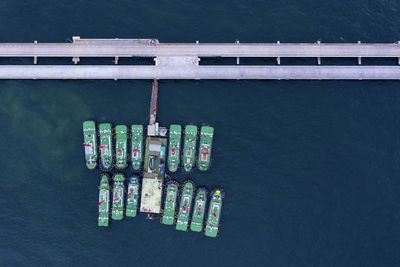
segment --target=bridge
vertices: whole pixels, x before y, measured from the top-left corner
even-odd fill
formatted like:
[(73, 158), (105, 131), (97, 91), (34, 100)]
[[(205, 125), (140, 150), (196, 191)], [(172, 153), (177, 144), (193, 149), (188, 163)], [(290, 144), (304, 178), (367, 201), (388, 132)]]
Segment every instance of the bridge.
[[(374, 43), (369, 44), (361, 43), (325, 44), (320, 42), (312, 43), (241, 43), (237, 41), (232, 43), (161, 43), (156, 39), (83, 39), (74, 36), (71, 43), (40, 43), (36, 41), (32, 43), (0, 43), (0, 58), (21, 57), (32, 57), (32, 65), (0, 65), (0, 79), (307, 79), (328, 80), (341, 79), (345, 80), (354, 79), (400, 80), (400, 46), (399, 42), (382, 44)], [(148, 57), (154, 58), (154, 65), (118, 65), (119, 58)], [(362, 65), (362, 58), (391, 58), (396, 59), (399, 65), (382, 66)], [(202, 58), (210, 57), (229, 58), (236, 58), (236, 64), (226, 65), (203, 65), (199, 64)], [(240, 65), (240, 58), (276, 58), (276, 65)], [(59, 58), (71, 58), (75, 65), (39, 65), (37, 60), (44, 57)], [(316, 58), (316, 65), (281, 65), (281, 58)], [(79, 65), (81, 58), (92, 58), (96, 57), (101, 58), (108, 57), (113, 59), (114, 64), (106, 65)], [(352, 66), (346, 65), (322, 65), (323, 58), (355, 58), (357, 63)]]

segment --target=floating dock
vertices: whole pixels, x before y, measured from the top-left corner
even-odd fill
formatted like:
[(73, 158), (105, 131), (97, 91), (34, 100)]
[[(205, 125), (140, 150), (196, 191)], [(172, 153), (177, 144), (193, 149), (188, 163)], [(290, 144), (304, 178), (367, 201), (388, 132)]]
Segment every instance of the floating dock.
[[(309, 79), (324, 80), (347, 79), (400, 80), (400, 66), (393, 65), (361, 66), (363, 58), (394, 58), (400, 65), (400, 43), (375, 43), (367, 44), (361, 43), (325, 44), (320, 42), (312, 43), (245, 43), (236, 42), (232, 43), (161, 43), (156, 39), (82, 39), (78, 37), (73, 37), (73, 41), (69, 43), (40, 43), (36, 41), (32, 43), (0, 43), (0, 57), (33, 57), (32, 65), (0, 65), (0, 79)], [(155, 65), (118, 65), (119, 59), (125, 57), (153, 57)], [(202, 58), (210, 57), (235, 58), (237, 64), (229, 65), (198, 65)], [(100, 66), (96, 65), (78, 65), (81, 59), (86, 57), (108, 57), (113, 59), (114, 64)], [(322, 66), (323, 58), (356, 58), (354, 66)], [(316, 65), (287, 66), (281, 64), (281, 58), (316, 58)], [(278, 65), (240, 65), (240, 58), (275, 58)], [(41, 65), (37, 64), (42, 57), (71, 58), (75, 65)]]

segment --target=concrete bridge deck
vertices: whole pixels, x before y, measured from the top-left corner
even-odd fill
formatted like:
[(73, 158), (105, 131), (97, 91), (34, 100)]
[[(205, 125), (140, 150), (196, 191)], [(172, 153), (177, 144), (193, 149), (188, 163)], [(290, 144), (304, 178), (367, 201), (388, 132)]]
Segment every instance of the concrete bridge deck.
[(57, 65), (0, 65), (0, 79), (300, 79), (323, 80), (335, 80), (339, 79), (346, 80), (350, 79), (393, 80), (400, 80), (400, 66), (239, 66), (194, 66), (190, 67), (186, 66), (132, 66), (110, 65), (112, 66), (74, 65), (63, 66)]
[(369, 44), (357, 43), (330, 44), (318, 43), (224, 43), (161, 43), (156, 39), (81, 39), (75, 36), (72, 43), (0, 43), (0, 57), (143, 57), (176, 56), (215, 57), (233, 57), (237, 58), (244, 57), (387, 57), (400, 58), (400, 44), (396, 43), (389, 43), (383, 44), (373, 43)]

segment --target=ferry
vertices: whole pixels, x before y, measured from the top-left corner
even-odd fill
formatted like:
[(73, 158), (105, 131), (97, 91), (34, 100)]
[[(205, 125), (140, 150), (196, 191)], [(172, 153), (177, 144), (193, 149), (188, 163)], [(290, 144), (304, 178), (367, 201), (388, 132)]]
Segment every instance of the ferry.
[(131, 177), (130, 180), (128, 187), (127, 199), (126, 210), (126, 216), (129, 217), (136, 217), (137, 213), (138, 206), (139, 190), (139, 182), (137, 177)]
[(125, 178), (123, 174), (115, 174), (113, 178), (114, 181), (113, 192), (112, 215), (112, 219), (115, 220), (121, 220), (123, 219), (124, 199), (124, 182)]
[(116, 137), (116, 142), (115, 146), (116, 154), (116, 167), (119, 169), (125, 169), (127, 166), (127, 126), (123, 125), (117, 125), (115, 129)]
[(188, 173), (192, 170), (195, 160), (196, 151), (197, 133), (197, 126), (191, 125), (187, 125), (185, 128), (184, 146), (183, 155), (183, 163), (185, 172)]
[(209, 126), (202, 126), (201, 129), (200, 133), (199, 152), (197, 166), (200, 171), (205, 171), (209, 169), (210, 165), (212, 144), (214, 132), (214, 128)]
[(192, 203), (194, 188), (194, 183), (188, 180), (184, 183), (181, 198), (179, 211), (177, 220), (176, 225), (176, 229), (179, 230), (183, 231), (187, 231), (188, 224), (190, 216), (190, 212)]
[(97, 144), (96, 129), (95, 122), (93, 121), (86, 121), (84, 122), (83, 123), (83, 128), (84, 142), (83, 144), (85, 149), (85, 153), (86, 165), (88, 169), (95, 169), (97, 165)]
[(105, 171), (110, 171), (113, 167), (113, 152), (112, 135), (112, 131), (111, 124), (109, 123), (103, 123), (99, 125), (100, 143), (99, 149), (101, 158), (100, 157), (101, 168)]
[(110, 200), (109, 195), (110, 197), (109, 177), (106, 173), (101, 176), (101, 180), (99, 190), (98, 214), (98, 226), (108, 226), (109, 224), (109, 205)]
[(178, 191), (179, 185), (179, 183), (175, 181), (169, 181), (167, 184), (165, 201), (163, 215), (162, 220), (162, 224), (169, 225), (173, 225), (175, 221), (176, 207), (177, 197), (179, 193)]
[(219, 229), (219, 223), (221, 214), (222, 204), (224, 196), (224, 194), (221, 190), (217, 188), (217, 189), (213, 190), (209, 207), (207, 220), (205, 232), (205, 235), (211, 237), (215, 237), (218, 235)]
[(181, 130), (182, 132), (182, 130), (180, 125), (178, 125), (174, 124), (170, 126), (169, 135), (169, 144), (168, 163), (168, 167), (170, 172), (176, 172), (179, 166), (180, 156)]
[(190, 227), (192, 231), (199, 232), (203, 230), (204, 217), (207, 200), (208, 193), (207, 189), (202, 187), (197, 190), (197, 194), (196, 194), (193, 212), (192, 219)]
[(131, 158), (132, 168), (134, 171), (138, 171), (140, 168), (142, 164), (143, 150), (143, 126), (141, 125), (132, 125), (131, 128), (131, 142), (132, 154)]

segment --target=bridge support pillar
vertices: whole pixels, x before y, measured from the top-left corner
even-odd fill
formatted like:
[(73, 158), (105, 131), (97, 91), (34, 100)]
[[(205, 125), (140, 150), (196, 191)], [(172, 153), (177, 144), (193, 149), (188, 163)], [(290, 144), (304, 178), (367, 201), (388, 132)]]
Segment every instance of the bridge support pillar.
[(114, 63), (117, 64), (118, 64), (119, 58), (117, 55), (114, 60)]
[(77, 64), (80, 60), (80, 58), (78, 57), (73, 57), (72, 60), (74, 63), (75, 64)]

